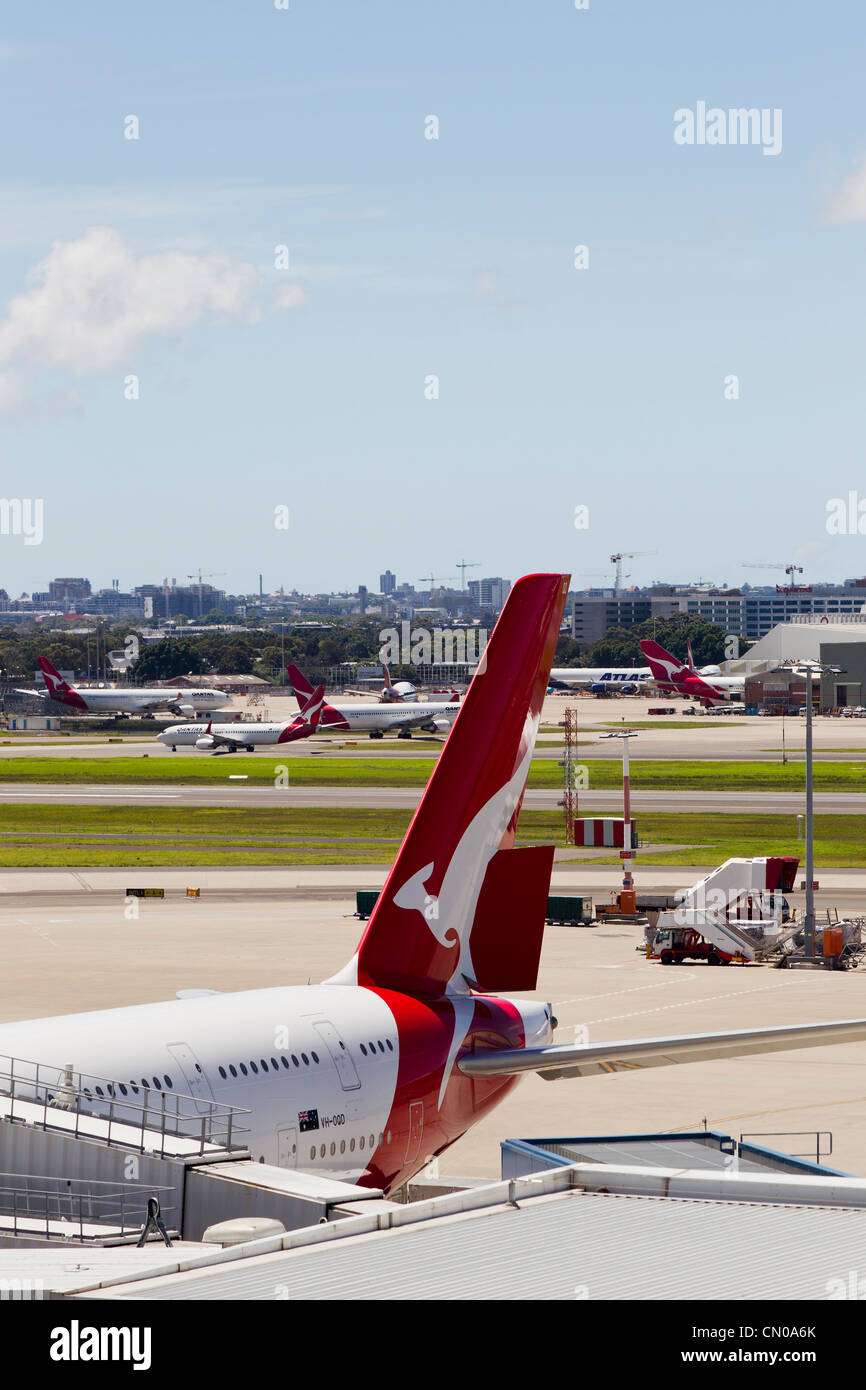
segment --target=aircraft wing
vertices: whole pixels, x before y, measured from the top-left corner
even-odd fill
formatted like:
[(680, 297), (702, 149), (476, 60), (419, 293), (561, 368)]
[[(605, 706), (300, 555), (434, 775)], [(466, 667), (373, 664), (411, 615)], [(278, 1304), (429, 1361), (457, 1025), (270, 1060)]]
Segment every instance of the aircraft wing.
[(47, 698), (46, 692), (43, 690), (35, 690), (15, 689), (13, 693), (17, 693), (29, 696), (35, 696), (43, 699)]
[(416, 713), (395, 717), (384, 727), (389, 730), (421, 728), (432, 723), (435, 717), (441, 717), (441, 711), (432, 712), (428, 709), (425, 713), (422, 705)]
[(866, 1040), (866, 1018), (843, 1021), (605, 1042), (477, 1052), (465, 1056), (457, 1064), (460, 1071), (471, 1076), (485, 1077), (536, 1071), (545, 1079), (551, 1080), (610, 1072), (753, 1055), (777, 1051)]

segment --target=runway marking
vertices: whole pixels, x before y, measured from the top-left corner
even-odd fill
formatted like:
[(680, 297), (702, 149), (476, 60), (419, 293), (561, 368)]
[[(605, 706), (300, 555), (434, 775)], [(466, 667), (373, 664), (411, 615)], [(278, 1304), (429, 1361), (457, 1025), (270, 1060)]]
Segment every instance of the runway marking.
[(4, 791), (0, 788), (0, 803), (4, 799), (11, 797), (35, 797), (41, 800), (60, 799), (73, 799), (77, 802), (89, 800), (103, 801), (111, 798), (127, 800), (158, 799), (180, 799), (181, 793), (151, 794), (128, 794), (121, 792), (114, 792), (107, 790), (96, 795), (77, 793), (55, 793), (12, 791)]
[(676, 976), (666, 980), (620, 990), (612, 991), (602, 994), (578, 996), (571, 999), (556, 1001), (559, 1008), (575, 1002), (593, 1001), (607, 997), (613, 997), (628, 993), (654, 989), (665, 988), (677, 981), (691, 980), (696, 978), (689, 973), (688, 975)]

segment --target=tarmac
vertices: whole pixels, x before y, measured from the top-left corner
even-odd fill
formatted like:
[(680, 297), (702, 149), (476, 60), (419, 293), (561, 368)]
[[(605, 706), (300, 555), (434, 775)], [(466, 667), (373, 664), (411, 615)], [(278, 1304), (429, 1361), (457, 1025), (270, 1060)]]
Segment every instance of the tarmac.
[[(4, 871), (0, 939), (5, 969), (0, 984), (0, 1020), (8, 1020), (172, 998), (178, 989), (204, 987), (231, 991), (325, 979), (349, 959), (364, 927), (354, 917), (354, 888), (382, 886), (383, 870), (311, 868), (300, 869)], [(499, 1140), (508, 1137), (635, 1133), (713, 1128), (732, 1134), (764, 1135), (756, 1141), (790, 1152), (815, 1152), (815, 1130), (833, 1132), (831, 1166), (866, 1177), (866, 1088), (862, 1046), (846, 1045), (753, 1058), (611, 1074), (549, 1084), (535, 1075), (521, 1080), (498, 1108), (439, 1160), (439, 1174), (494, 1178), (499, 1174)], [(699, 962), (666, 971), (638, 951), (643, 930), (626, 924), (594, 928), (546, 927), (537, 996), (554, 1002), (559, 1041), (615, 1039), (866, 1016), (866, 972), (779, 971), (763, 966), (732, 966), (714, 970)], [(554, 891), (583, 890), (604, 897), (620, 881), (618, 868), (586, 864), (554, 871)], [(820, 906), (866, 905), (866, 872), (836, 870), (821, 874)], [(693, 881), (701, 870), (641, 867), (638, 886), (668, 891)], [(130, 886), (165, 886), (166, 900), (135, 900), (133, 917), (124, 891)], [(186, 898), (186, 886), (201, 887), (201, 898)]]

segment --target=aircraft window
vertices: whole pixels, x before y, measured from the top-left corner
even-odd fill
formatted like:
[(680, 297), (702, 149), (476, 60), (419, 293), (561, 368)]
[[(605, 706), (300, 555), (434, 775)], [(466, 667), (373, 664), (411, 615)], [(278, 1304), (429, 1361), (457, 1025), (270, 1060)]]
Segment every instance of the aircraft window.
[(375, 1053), (375, 1045), (373, 1042), (369, 1042), (369, 1049), (371, 1053)]
[(150, 1089), (149, 1084), (146, 1078), (141, 1078), (141, 1085), (144, 1090)]
[(325, 1157), (326, 1148), (325, 1144), (321, 1144), (320, 1149), (320, 1159)]
[(267, 1061), (264, 1059), (260, 1059), (260, 1066), (263, 1072), (267, 1072), (268, 1068)]
[(279, 1069), (279, 1065), (277, 1059), (273, 1057), (270, 1058), (272, 1068), (276, 1071)]
[(346, 1143), (343, 1139), (340, 1144), (340, 1154), (344, 1154), (346, 1150)]
[(380, 1039), (378, 1042), (378, 1047), (380, 1052), (384, 1054), (385, 1048), (383, 1043)]
[(292, 1053), (292, 1062), (296, 1069), (300, 1065), (298, 1057)]
[(104, 1092), (100, 1086), (96, 1086), (95, 1089), (97, 1095), (103, 1098)]
[(173, 1083), (171, 1079), (168, 1074), (164, 1074), (164, 1080), (166, 1085), (169, 1089), (173, 1089)]
[(354, 1137), (350, 1139), (350, 1151), (354, 1153), (356, 1142)]
[(316, 1052), (312, 1050), (311, 1055), (314, 1063), (319, 1064), (319, 1058)]
[(136, 1095), (139, 1093), (139, 1087), (132, 1081), (129, 1083), (133, 1093)]
[(241, 1073), (245, 1076), (248, 1075), (248, 1070), (245, 1064), (242, 1061), (239, 1065)]
[(304, 1065), (309, 1065), (309, 1059), (306, 1053), (301, 1052), (301, 1057)]
[(127, 1087), (123, 1083), (119, 1083), (119, 1088), (123, 1096), (127, 1096)]
[(233, 1064), (229, 1064), (229, 1071), (233, 1077), (237, 1077), (237, 1070)]
[(83, 1088), (83, 1093), (88, 1100), (92, 1099), (90, 1089), (86, 1088)]
[(393, 1051), (393, 1047), (392, 1043), (390, 1039), (386, 1039), (386, 1045), (389, 1051)]
[(227, 1079), (227, 1075), (226, 1071), (224, 1067), (220, 1065), (218, 1069), (220, 1074), (223, 1079)]
[(316, 1154), (316, 1147), (312, 1146), (310, 1154), (311, 1160), (315, 1160)]
[(387, 1143), (390, 1145), (392, 1141), (392, 1133), (389, 1129), (389, 1131), (387, 1131)]
[(372, 1150), (374, 1147), (374, 1136), (370, 1134), (369, 1139), (369, 1146)]
[(332, 1142), (330, 1146), (330, 1152), (331, 1156), (334, 1156), (336, 1152), (336, 1143)]
[(366, 1056), (367, 1054), (367, 1050), (365, 1044), (361, 1042), (360, 1049), (363, 1055)]
[(359, 1143), (359, 1147), (363, 1150), (365, 1146), (365, 1141), (364, 1136), (361, 1136)]
[(288, 1058), (284, 1055), (281, 1055), (281, 1062), (284, 1068), (289, 1069), (290, 1065)]
[(257, 1075), (258, 1073), (258, 1068), (255, 1062), (251, 1060), (250, 1063), (250, 1067), (253, 1073)]
[(153, 1081), (154, 1087), (159, 1090), (162, 1090), (162, 1084), (158, 1077), (154, 1076)]
[(339, 1044), (339, 1045), (341, 1049), (346, 1050), (345, 1043), (341, 1040), (340, 1039)]
[(383, 1143), (384, 1139), (384, 1135), (380, 1132), (380, 1133), (378, 1137), (378, 1143), (380, 1147)]
[(196, 1069), (199, 1074), (202, 1074), (202, 1070), (201, 1066), (197, 1061), (195, 1064)]

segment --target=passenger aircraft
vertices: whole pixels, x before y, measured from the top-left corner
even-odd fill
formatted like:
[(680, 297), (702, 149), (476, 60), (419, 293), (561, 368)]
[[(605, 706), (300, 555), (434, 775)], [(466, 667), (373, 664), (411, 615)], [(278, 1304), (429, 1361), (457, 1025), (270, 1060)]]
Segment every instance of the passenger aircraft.
[(540, 573), (515, 583), (490, 640), (484, 665), (475, 675), (353, 958), (323, 984), (222, 993), (188, 990), (172, 1001), (0, 1025), (0, 1053), (15, 1059), (21, 1084), (35, 1062), (55, 1076), (60, 1105), (69, 1067), (86, 1074), (94, 1113), (121, 1115), (123, 1097), (167, 1090), (186, 1094), (203, 1113), (211, 1100), (244, 1108), (251, 1157), (390, 1191), (451, 1145), (507, 1095), (525, 1070), (552, 1078), (742, 1055), (866, 1039), (866, 1020), (552, 1046), (552, 1005), (511, 994), (535, 990), (554, 846), (514, 846), (514, 838), (568, 587), (568, 576)]
[[(368, 734), (371, 739), (382, 739), (386, 732), (396, 731), (400, 738), (411, 738), (412, 729), (443, 734), (448, 733), (461, 707), (460, 702), (456, 700), (451, 702), (415, 701), (403, 705), (388, 702), (365, 705), (360, 704), (335, 706), (324, 702), (318, 732)], [(311, 695), (313, 687), (297, 666), (290, 664), (286, 668), (299, 706)]]
[[(379, 698), (380, 703), (405, 703), (417, 701), (419, 697), (419, 689), (409, 680), (392, 681), (388, 664), (383, 662), (385, 684), (380, 693)], [(455, 702), (460, 699), (459, 692), (452, 688), (448, 693), (449, 700)], [(364, 695), (368, 695), (370, 691), (350, 688), (345, 693)], [(425, 691), (430, 687), (422, 687)]]
[(203, 731), (201, 724), (174, 725), (159, 733), (156, 739), (176, 752), (177, 746), (194, 746), (200, 750), (215, 753), (231, 753), (244, 750), (252, 752), (257, 746), (287, 743), (308, 737), (316, 730), (322, 713), (324, 686), (319, 685), (301, 707), (299, 714), (287, 723), (257, 723), (209, 724)]
[(641, 640), (640, 648), (649, 661), (653, 677), (658, 688), (665, 692), (694, 696), (705, 706), (730, 700), (743, 695), (745, 678), (741, 676), (727, 677), (717, 674), (718, 668), (708, 668), (700, 672), (694, 668), (689, 647), (689, 664), (685, 665), (660, 645), (650, 640)]
[(169, 689), (125, 687), (108, 689), (77, 688), (68, 684), (47, 658), (41, 655), (38, 659), (47, 691), (21, 690), (17, 693), (51, 699), (72, 709), (95, 713), (119, 713), (142, 714), (161, 709), (167, 709), (175, 713), (192, 713), (217, 709), (230, 702), (230, 697), (218, 690), (206, 689), (186, 689), (173, 692)]
[(649, 667), (639, 668), (556, 668), (550, 672), (550, 685), (556, 688), (579, 688), (588, 687), (592, 693), (603, 694), (614, 688), (624, 694), (633, 694), (648, 684), (653, 684), (652, 672)]

